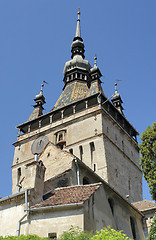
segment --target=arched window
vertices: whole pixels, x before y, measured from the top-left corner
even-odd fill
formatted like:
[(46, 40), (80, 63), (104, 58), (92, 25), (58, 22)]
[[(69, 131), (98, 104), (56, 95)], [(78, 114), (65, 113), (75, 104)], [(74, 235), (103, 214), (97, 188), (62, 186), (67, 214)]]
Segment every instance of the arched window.
[(75, 111), (78, 112), (84, 110), (86, 108), (86, 104), (84, 100), (83, 102), (78, 103), (75, 108)]
[(114, 203), (113, 199), (109, 198), (108, 200), (113, 216), (114, 214)]
[(71, 107), (73, 106), (69, 107), (65, 109), (63, 115), (65, 116), (63, 117), (69, 116), (73, 114), (73, 107)]
[(61, 119), (61, 112), (58, 112), (54, 114), (52, 118), (53, 123), (54, 122)]

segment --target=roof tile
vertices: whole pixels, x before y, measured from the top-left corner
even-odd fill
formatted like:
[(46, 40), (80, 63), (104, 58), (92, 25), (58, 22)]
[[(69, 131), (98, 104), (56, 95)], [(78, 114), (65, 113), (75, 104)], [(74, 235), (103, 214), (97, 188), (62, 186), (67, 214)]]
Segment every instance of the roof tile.
[(36, 208), (43, 207), (61, 205), (75, 203), (82, 203), (89, 199), (89, 198), (101, 185), (101, 183), (95, 183), (97, 184), (81, 185), (72, 186), (68, 187), (58, 188), (54, 190), (47, 194), (47, 199), (43, 201), (38, 204), (35, 205), (31, 208)]
[(140, 211), (144, 211), (152, 208), (156, 208), (156, 202), (147, 200), (145, 200), (141, 201), (132, 203), (134, 207), (135, 207)]

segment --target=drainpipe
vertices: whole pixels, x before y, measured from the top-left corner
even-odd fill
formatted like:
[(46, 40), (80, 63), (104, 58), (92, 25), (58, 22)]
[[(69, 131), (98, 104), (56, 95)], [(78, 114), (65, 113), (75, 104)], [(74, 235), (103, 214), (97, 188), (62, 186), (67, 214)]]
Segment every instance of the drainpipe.
[(80, 174), (79, 170), (78, 161), (76, 157), (74, 160), (76, 165), (77, 175), (77, 184), (80, 185)]
[(20, 236), (20, 226), (23, 219), (27, 216), (28, 216), (28, 191), (26, 188), (25, 193), (25, 212), (26, 212), (22, 218), (18, 221), (17, 230), (17, 236)]

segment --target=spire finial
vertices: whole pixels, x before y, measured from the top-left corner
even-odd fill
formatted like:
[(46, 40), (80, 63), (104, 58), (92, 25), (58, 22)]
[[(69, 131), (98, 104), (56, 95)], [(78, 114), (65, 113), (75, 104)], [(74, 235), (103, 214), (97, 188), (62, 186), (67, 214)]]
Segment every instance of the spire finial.
[(40, 94), (44, 95), (43, 94), (43, 90), (44, 84), (41, 84), (41, 89)]
[(80, 30), (80, 9), (78, 9), (77, 16), (78, 14), (77, 25), (76, 29), (76, 33), (75, 37), (81, 37)]
[(78, 13), (77, 11), (78, 19), (79, 21), (80, 19), (80, 8), (78, 8)]
[(117, 83), (113, 84), (115, 85), (115, 94), (119, 93), (117, 91)]
[(94, 60), (94, 66), (97, 66), (97, 57), (95, 53)]

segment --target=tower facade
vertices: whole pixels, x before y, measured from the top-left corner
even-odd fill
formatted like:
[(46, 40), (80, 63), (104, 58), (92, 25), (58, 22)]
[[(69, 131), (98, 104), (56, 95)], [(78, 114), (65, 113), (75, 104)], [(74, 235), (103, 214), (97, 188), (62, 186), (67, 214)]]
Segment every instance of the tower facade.
[[(96, 59), (93, 68), (85, 58), (85, 52), (83, 40), (80, 31), (80, 12), (78, 12), (78, 16), (76, 29), (76, 33), (71, 46), (71, 60), (67, 61), (63, 70), (64, 78), (64, 86), (62, 94), (51, 111), (46, 114), (42, 114), (43, 106), (45, 100), (42, 87), (40, 94), (36, 95), (34, 109), (28, 121), (18, 126), (18, 137), (16, 142), (14, 143), (15, 151), (12, 169), (12, 193), (25, 189), (27, 176), (26, 166), (39, 156), (50, 141), (63, 151), (69, 151), (73, 156), (73, 158), (78, 158), (83, 162), (119, 193), (122, 197), (126, 198), (131, 202), (142, 200), (142, 175), (139, 163), (139, 150), (136, 136), (139, 135), (134, 127), (128, 122), (123, 113), (122, 100), (116, 89), (112, 102), (106, 98), (101, 86), (101, 82), (100, 78), (102, 75), (97, 65)], [(46, 168), (45, 177), (46, 181), (49, 177), (49, 172), (48, 168), (49, 164), (48, 160), (44, 163)], [(89, 177), (84, 180), (84, 184), (90, 183)]]

